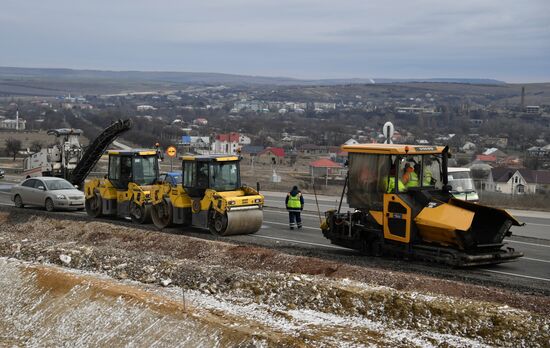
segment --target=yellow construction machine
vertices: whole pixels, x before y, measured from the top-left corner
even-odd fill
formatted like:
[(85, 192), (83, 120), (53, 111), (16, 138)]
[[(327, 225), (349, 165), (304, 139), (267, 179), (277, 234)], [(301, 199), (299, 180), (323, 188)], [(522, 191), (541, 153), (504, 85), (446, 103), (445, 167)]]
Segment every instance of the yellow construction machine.
[(157, 183), (159, 176), (159, 169), (158, 162), (159, 154), (157, 150), (134, 149), (130, 150), (108, 150), (109, 161), (108, 174), (102, 179), (87, 180), (84, 186), (86, 211), (89, 216), (96, 217), (104, 215), (116, 216), (125, 218), (130, 217), (135, 223), (145, 223), (150, 221), (150, 208), (151, 204), (150, 189)]
[(213, 234), (222, 236), (255, 233), (260, 229), (263, 218), (263, 211), (264, 197), (253, 188), (241, 185), (240, 174), (240, 160), (239, 156), (215, 155), (203, 155), (199, 156), (182, 156), (182, 183), (175, 186), (169, 183), (154, 186), (151, 191), (152, 205), (151, 213), (153, 222), (158, 228), (163, 228), (173, 224), (209, 229)]
[[(522, 257), (522, 253), (505, 246), (504, 237), (511, 235), (510, 227), (523, 225), (506, 211), (453, 198), (447, 180), (448, 147), (387, 144), (356, 144), (341, 147), (349, 154), (348, 173), (338, 210), (327, 211), (321, 227), (324, 235), (334, 244), (358, 250), (367, 255), (398, 255), (447, 264), (460, 267), (507, 262)], [(340, 212), (346, 188), (348, 204), (354, 211)]]

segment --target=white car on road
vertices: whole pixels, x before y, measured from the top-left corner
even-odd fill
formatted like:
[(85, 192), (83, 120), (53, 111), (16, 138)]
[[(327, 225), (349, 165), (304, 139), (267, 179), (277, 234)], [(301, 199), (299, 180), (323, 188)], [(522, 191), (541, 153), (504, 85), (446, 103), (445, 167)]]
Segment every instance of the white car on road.
[(16, 207), (22, 208), (26, 205), (45, 207), (46, 211), (52, 211), (56, 209), (70, 209), (83, 210), (85, 206), (85, 200), (84, 193), (78, 190), (69, 182), (62, 178), (50, 177), (36, 177), (27, 179), (18, 185), (14, 185), (11, 190), (11, 198)]

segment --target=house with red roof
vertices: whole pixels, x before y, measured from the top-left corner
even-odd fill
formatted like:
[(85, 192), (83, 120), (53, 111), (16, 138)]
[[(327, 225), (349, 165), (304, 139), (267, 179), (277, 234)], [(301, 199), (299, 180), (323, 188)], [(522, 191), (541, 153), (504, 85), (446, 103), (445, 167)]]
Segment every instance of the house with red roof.
[(332, 180), (336, 179), (341, 178), (345, 175), (345, 170), (342, 164), (337, 163), (327, 158), (322, 158), (315, 161), (309, 163), (310, 173), (313, 184), (314, 178), (325, 178), (325, 185), (328, 185), (329, 178)]
[(497, 159), (498, 158), (494, 155), (488, 155), (480, 154), (476, 156), (476, 160), (483, 163), (491, 165), (496, 165)]
[(231, 154), (233, 155), (238, 153), (238, 149), (240, 149), (243, 145), (247, 145), (251, 143), (250, 138), (236, 132), (232, 132), (224, 134), (217, 134), (214, 139), (211, 149), (213, 153), (220, 154)]
[(255, 161), (260, 164), (281, 165), (288, 165), (288, 160), (284, 149), (279, 147), (267, 147), (262, 151), (257, 154)]
[(313, 173), (319, 172), (323, 174), (334, 175), (338, 174), (340, 173), (340, 169), (343, 167), (342, 164), (337, 163), (327, 158), (322, 158), (315, 161), (309, 163), (310, 169)]

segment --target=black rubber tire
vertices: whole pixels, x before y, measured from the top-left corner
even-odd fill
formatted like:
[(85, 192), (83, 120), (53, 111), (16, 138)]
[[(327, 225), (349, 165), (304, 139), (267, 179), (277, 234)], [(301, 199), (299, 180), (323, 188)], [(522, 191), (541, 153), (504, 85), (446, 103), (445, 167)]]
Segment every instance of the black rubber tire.
[(85, 200), (85, 206), (86, 212), (90, 217), (97, 218), (101, 216), (102, 214), (102, 201), (100, 196), (96, 194), (94, 196)]
[(55, 206), (52, 199), (51, 198), (47, 198), (45, 201), (45, 209), (49, 212), (51, 212), (55, 210)]
[(15, 207), (19, 208), (23, 208), (24, 206), (22, 199), (20, 195), (17, 195), (14, 197), (14, 201)]
[(149, 205), (140, 206), (135, 203), (132, 201), (130, 204), (130, 216), (133, 222), (135, 223), (142, 224), (149, 223), (151, 220), (151, 206)]

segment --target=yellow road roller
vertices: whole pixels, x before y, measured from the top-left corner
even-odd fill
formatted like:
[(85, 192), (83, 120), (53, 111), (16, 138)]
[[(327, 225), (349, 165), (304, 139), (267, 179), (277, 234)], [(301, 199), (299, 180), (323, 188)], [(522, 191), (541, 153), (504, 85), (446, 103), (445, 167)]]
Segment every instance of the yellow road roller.
[(212, 234), (223, 236), (255, 233), (260, 229), (263, 219), (263, 211), (264, 197), (254, 189), (241, 184), (240, 173), (240, 157), (223, 155), (204, 155), (196, 156), (191, 155), (182, 157), (182, 184), (173, 185), (169, 183), (154, 186), (151, 191), (152, 205), (151, 215), (154, 224), (159, 228), (164, 228), (172, 224), (209, 229)]
[[(358, 250), (367, 255), (397, 255), (461, 267), (508, 262), (524, 255), (505, 245), (504, 238), (511, 235), (510, 227), (524, 225), (506, 211), (453, 198), (448, 181), (447, 164), (449, 156), (448, 147), (387, 144), (357, 144), (342, 146), (343, 150), (348, 152), (348, 173), (338, 210), (327, 211), (321, 226), (323, 234), (334, 244)], [(348, 204), (354, 211), (340, 212), (346, 191)]]
[(132, 149), (130, 150), (111, 150), (107, 151), (109, 160), (108, 173), (103, 179), (95, 179), (87, 180), (84, 185), (85, 199), (85, 206), (87, 214), (92, 217), (107, 216), (130, 217), (134, 222), (143, 224), (150, 221), (150, 213), (151, 201), (150, 192), (153, 185), (157, 183), (159, 176), (159, 169), (158, 162), (159, 154), (156, 150), (142, 149)]

